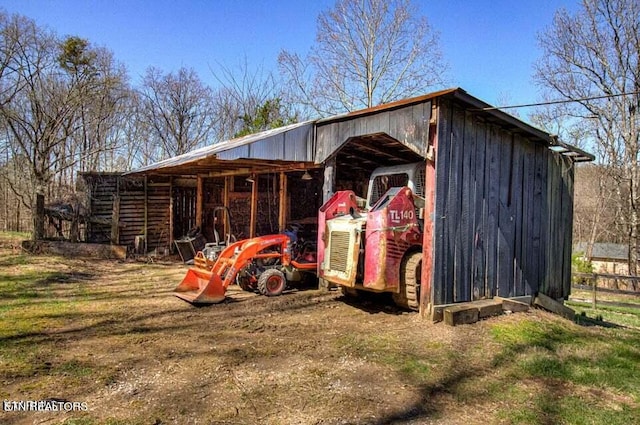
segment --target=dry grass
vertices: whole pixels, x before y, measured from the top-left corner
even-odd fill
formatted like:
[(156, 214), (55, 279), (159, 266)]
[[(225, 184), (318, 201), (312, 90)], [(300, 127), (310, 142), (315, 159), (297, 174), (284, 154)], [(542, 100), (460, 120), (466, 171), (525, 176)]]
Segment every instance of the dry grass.
[(0, 412), (0, 424), (60, 423), (79, 424), (461, 424), (640, 423), (640, 333), (629, 328), (582, 327), (540, 311), (504, 316), (457, 328), (424, 322), (415, 314), (400, 311), (377, 299), (348, 303), (336, 293), (313, 291), (291, 292), (276, 298), (253, 296), (233, 288), (229, 302), (197, 309), (170, 295), (186, 270), (182, 265), (97, 261), (28, 256), (3, 244), (0, 253), (0, 398), (11, 400), (61, 399), (88, 403), (87, 412)]

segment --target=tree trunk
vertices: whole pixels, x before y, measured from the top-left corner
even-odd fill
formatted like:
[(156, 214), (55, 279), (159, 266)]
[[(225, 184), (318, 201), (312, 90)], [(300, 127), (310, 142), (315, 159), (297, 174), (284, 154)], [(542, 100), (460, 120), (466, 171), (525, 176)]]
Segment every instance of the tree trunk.
[(44, 239), (45, 233), (44, 234), (45, 210), (45, 195), (39, 191), (36, 194), (35, 208), (33, 212), (33, 220), (34, 224), (33, 239), (36, 240), (40, 240)]
[(14, 228), (15, 232), (19, 232), (21, 231), (20, 220), (21, 220), (20, 213), (21, 205), (19, 200), (17, 198), (16, 201), (16, 207), (15, 209), (16, 213), (15, 226)]

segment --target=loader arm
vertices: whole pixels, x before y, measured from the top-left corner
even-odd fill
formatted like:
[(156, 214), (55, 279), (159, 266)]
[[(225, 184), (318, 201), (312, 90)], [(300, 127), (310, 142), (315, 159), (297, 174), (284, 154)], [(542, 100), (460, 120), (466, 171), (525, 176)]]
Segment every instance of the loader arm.
[(209, 304), (218, 303), (224, 300), (227, 287), (234, 282), (239, 271), (255, 260), (277, 260), (284, 264), (288, 264), (291, 260), (288, 245), (290, 241), (288, 236), (281, 234), (277, 234), (239, 241), (230, 245), (223, 250), (211, 269), (196, 267), (190, 268), (182, 281), (174, 290), (174, 295), (193, 304)]

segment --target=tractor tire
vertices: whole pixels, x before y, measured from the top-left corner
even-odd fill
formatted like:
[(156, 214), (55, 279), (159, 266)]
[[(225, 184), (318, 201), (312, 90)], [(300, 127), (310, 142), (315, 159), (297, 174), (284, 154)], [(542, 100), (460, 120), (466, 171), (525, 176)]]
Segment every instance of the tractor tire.
[(257, 284), (258, 291), (263, 295), (268, 296), (276, 296), (280, 295), (284, 290), (286, 286), (286, 279), (283, 273), (276, 269), (267, 269), (259, 276)]
[(393, 293), (393, 301), (400, 307), (418, 311), (419, 310), (421, 277), (421, 270), (422, 252), (415, 252), (408, 255), (402, 262), (400, 273), (400, 284), (399, 293)]
[(256, 289), (251, 285), (250, 278), (247, 276), (242, 276), (238, 275), (236, 278), (236, 282), (243, 291), (252, 292)]

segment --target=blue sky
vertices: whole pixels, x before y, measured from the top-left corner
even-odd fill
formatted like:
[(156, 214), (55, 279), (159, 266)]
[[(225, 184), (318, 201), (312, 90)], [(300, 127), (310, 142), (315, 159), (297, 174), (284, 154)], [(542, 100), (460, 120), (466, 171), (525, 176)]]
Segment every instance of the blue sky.
[[(154, 66), (169, 72), (184, 67), (194, 67), (203, 81), (213, 86), (217, 83), (210, 72), (221, 64), (230, 69), (237, 68), (245, 57), (250, 65), (275, 70), (278, 52), (282, 49), (294, 51), (304, 56), (314, 42), (317, 16), (320, 11), (332, 7), (334, 0), (189, 0), (0, 0), (0, 7), (8, 12), (25, 15), (63, 35), (76, 35), (113, 51), (116, 58), (127, 66), (133, 84), (137, 84), (147, 67)], [(434, 28), (440, 32), (442, 49), (450, 67), (451, 86), (460, 86), (473, 95), (495, 105), (499, 103), (521, 104), (540, 100), (532, 81), (533, 64), (540, 56), (535, 36), (551, 24), (554, 13), (561, 7), (571, 10), (577, 9), (577, 0), (413, 0)]]

